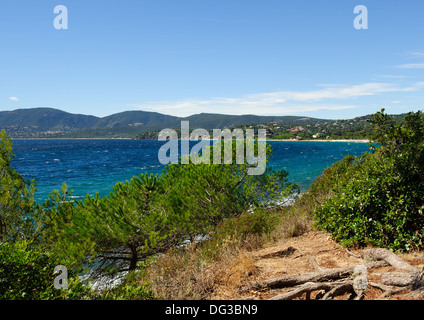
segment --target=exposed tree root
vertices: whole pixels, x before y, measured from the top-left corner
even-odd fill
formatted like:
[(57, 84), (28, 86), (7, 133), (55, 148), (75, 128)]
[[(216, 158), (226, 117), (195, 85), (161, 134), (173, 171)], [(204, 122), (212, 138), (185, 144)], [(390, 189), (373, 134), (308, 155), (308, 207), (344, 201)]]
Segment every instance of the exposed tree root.
[[(422, 297), (424, 293), (424, 267), (421, 271), (411, 265), (392, 252), (386, 249), (379, 248), (373, 249), (365, 250), (360, 257), (364, 260), (364, 264), (334, 269), (325, 269), (319, 266), (315, 259), (312, 256), (306, 255), (313, 266), (318, 271), (292, 275), (282, 276), (251, 284), (247, 286), (243, 286), (238, 289), (239, 294), (245, 293), (254, 290), (267, 291), (275, 289), (289, 289), (282, 293), (272, 296), (269, 300), (290, 300), (304, 297), (310, 299), (312, 293), (317, 292), (314, 299), (328, 300), (343, 295), (345, 299), (352, 299), (359, 300), (364, 298), (367, 290), (371, 287), (377, 288), (383, 292), (378, 299), (383, 299), (407, 291), (409, 292), (401, 297), (407, 298), (414, 296)], [(390, 266), (402, 272), (387, 272), (380, 274), (381, 278), (380, 282), (372, 281), (368, 281), (368, 270), (385, 266)], [(284, 250), (280, 251), (275, 255), (284, 256), (292, 254), (297, 249), (302, 255), (305, 255), (298, 248), (290, 247)], [(256, 297), (243, 297), (243, 299), (259, 299)], [(271, 258), (274, 254), (269, 254)]]
[(326, 282), (320, 283), (308, 282), (300, 286), (296, 289), (290, 291), (273, 297), (268, 300), (291, 300), (301, 296), (305, 293), (309, 294), (315, 291), (319, 291), (323, 290), (327, 293), (321, 298), (324, 300), (329, 300), (335, 296), (343, 294), (347, 292), (353, 293), (353, 281), (339, 281), (337, 282)]
[(381, 261), (381, 260), (386, 262), (393, 267), (399, 270), (403, 270), (413, 272), (419, 271), (418, 269), (412, 266), (396, 255), (392, 252), (387, 249), (380, 248), (365, 250), (363, 254), (363, 259), (366, 261)]

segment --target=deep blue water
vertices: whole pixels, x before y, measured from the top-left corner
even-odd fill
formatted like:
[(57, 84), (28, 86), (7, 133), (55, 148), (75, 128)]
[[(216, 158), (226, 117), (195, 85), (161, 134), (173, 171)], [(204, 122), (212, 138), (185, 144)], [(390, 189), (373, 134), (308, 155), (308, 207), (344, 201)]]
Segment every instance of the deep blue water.
[[(13, 150), (16, 155), (12, 162), (15, 169), (27, 179), (34, 179), (37, 184), (36, 198), (43, 201), (51, 191), (60, 188), (63, 182), (73, 191), (72, 195), (76, 197), (83, 197), (87, 194), (94, 194), (98, 191), (101, 196), (108, 195), (113, 187), (117, 182), (131, 179), (134, 175), (138, 175), (144, 172), (161, 173), (163, 168), (158, 159), (158, 149), (165, 143), (155, 140), (71, 139), (42, 139), (38, 140), (25, 139), (21, 140), (13, 140)], [(283, 169), (289, 172), (289, 180), (299, 185), (303, 191), (307, 189), (316, 177), (320, 175), (325, 168), (349, 154), (358, 155), (368, 150), (368, 143), (340, 142), (275, 141), (271, 141), (273, 153), (267, 166), (271, 166), (277, 170)]]

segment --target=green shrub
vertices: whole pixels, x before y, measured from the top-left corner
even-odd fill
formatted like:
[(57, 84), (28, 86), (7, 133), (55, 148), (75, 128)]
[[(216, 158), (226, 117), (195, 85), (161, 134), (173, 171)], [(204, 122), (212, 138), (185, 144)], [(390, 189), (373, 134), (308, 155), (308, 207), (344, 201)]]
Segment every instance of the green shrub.
[(36, 231), (37, 227), (35, 221), (32, 217), (36, 217), (37, 213), (34, 198), (35, 186), (35, 182), (26, 181), (10, 164), (14, 156), (12, 152), (12, 143), (11, 139), (7, 137), (4, 128), (0, 133), (0, 241), (14, 241), (30, 239)]
[(333, 196), (328, 198), (322, 206), (318, 206), (314, 212), (317, 225), (333, 234), (334, 238), (346, 245), (357, 245), (362, 246), (368, 244), (390, 248), (394, 250), (409, 250), (421, 247), (423, 243), (424, 232), (424, 181), (423, 177), (424, 169), (424, 119), (420, 112), (409, 114), (402, 123), (395, 123), (382, 112), (374, 115), (372, 123), (376, 126), (373, 140), (380, 144), (379, 148), (374, 148), (374, 153), (364, 155), (347, 168), (346, 173), (339, 176), (337, 184), (333, 185), (331, 191)]
[(85, 299), (91, 297), (91, 291), (83, 286), (78, 277), (68, 274), (68, 289), (58, 289), (54, 288), (54, 269), (58, 263), (47, 254), (43, 253), (36, 249), (31, 247), (27, 240), (13, 243), (4, 243), (0, 244), (0, 299), (13, 300), (66, 299)]

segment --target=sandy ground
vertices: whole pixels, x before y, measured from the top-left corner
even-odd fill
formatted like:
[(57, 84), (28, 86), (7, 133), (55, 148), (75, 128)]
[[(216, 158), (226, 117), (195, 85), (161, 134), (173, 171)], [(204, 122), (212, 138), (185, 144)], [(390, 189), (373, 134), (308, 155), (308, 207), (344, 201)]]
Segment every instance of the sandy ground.
[[(239, 261), (235, 262), (233, 266), (229, 266), (232, 275), (234, 279), (225, 283), (220, 287), (216, 291), (213, 299), (239, 299), (248, 296), (255, 296), (261, 299), (266, 299), (288, 290), (282, 289), (266, 290), (262, 292), (251, 291), (244, 294), (236, 294), (237, 287), (276, 277), (317, 271), (308, 256), (314, 257), (319, 266), (328, 269), (359, 265), (363, 264), (363, 260), (352, 255), (343, 247), (333, 241), (328, 233), (316, 231), (312, 231), (298, 237), (292, 238), (240, 256)], [(410, 264), (420, 269), (424, 266), (424, 252), (414, 252), (416, 253), (401, 254), (400, 257)], [(390, 267), (370, 269), (368, 275), (368, 281), (378, 280), (382, 272), (400, 271)], [(373, 300), (378, 298), (383, 293), (378, 289), (374, 288), (370, 288), (366, 291), (365, 300)], [(286, 249), (291, 246), (298, 249), (291, 254), (286, 256), (272, 255), (282, 250)], [(353, 250), (352, 248), (351, 253), (358, 255), (363, 250)], [(394, 295), (389, 299), (399, 299), (401, 295)]]

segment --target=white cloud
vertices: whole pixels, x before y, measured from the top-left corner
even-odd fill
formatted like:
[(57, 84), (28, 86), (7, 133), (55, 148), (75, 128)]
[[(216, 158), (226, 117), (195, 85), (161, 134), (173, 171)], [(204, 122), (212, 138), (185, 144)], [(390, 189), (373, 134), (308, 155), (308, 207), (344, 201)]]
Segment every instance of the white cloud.
[(16, 97), (9, 97), (9, 99), (13, 101), (17, 102), (20, 100)]
[(211, 113), (236, 114), (276, 115), (291, 114), (297, 114), (307, 112), (322, 110), (340, 110), (356, 108), (350, 100), (357, 98), (392, 92), (405, 92), (414, 91), (424, 87), (424, 82), (418, 82), (413, 85), (406, 87), (399, 87), (390, 83), (366, 83), (352, 86), (328, 85), (322, 89), (309, 91), (280, 91), (250, 94), (234, 98), (222, 97), (218, 97), (207, 99), (190, 99), (179, 101), (159, 101), (149, 102), (132, 106), (144, 110), (152, 111), (181, 116), (186, 116), (202, 112)]
[(417, 57), (419, 58), (424, 57), (424, 51), (422, 50), (419, 50), (415, 51), (411, 51), (407, 52), (407, 55), (411, 57)]
[(399, 68), (406, 69), (424, 69), (424, 63), (414, 63), (410, 64), (406, 64), (396, 66)]
[(384, 78), (397, 79), (402, 79), (409, 78), (409, 76), (401, 75), (382, 75), (380, 76)]

